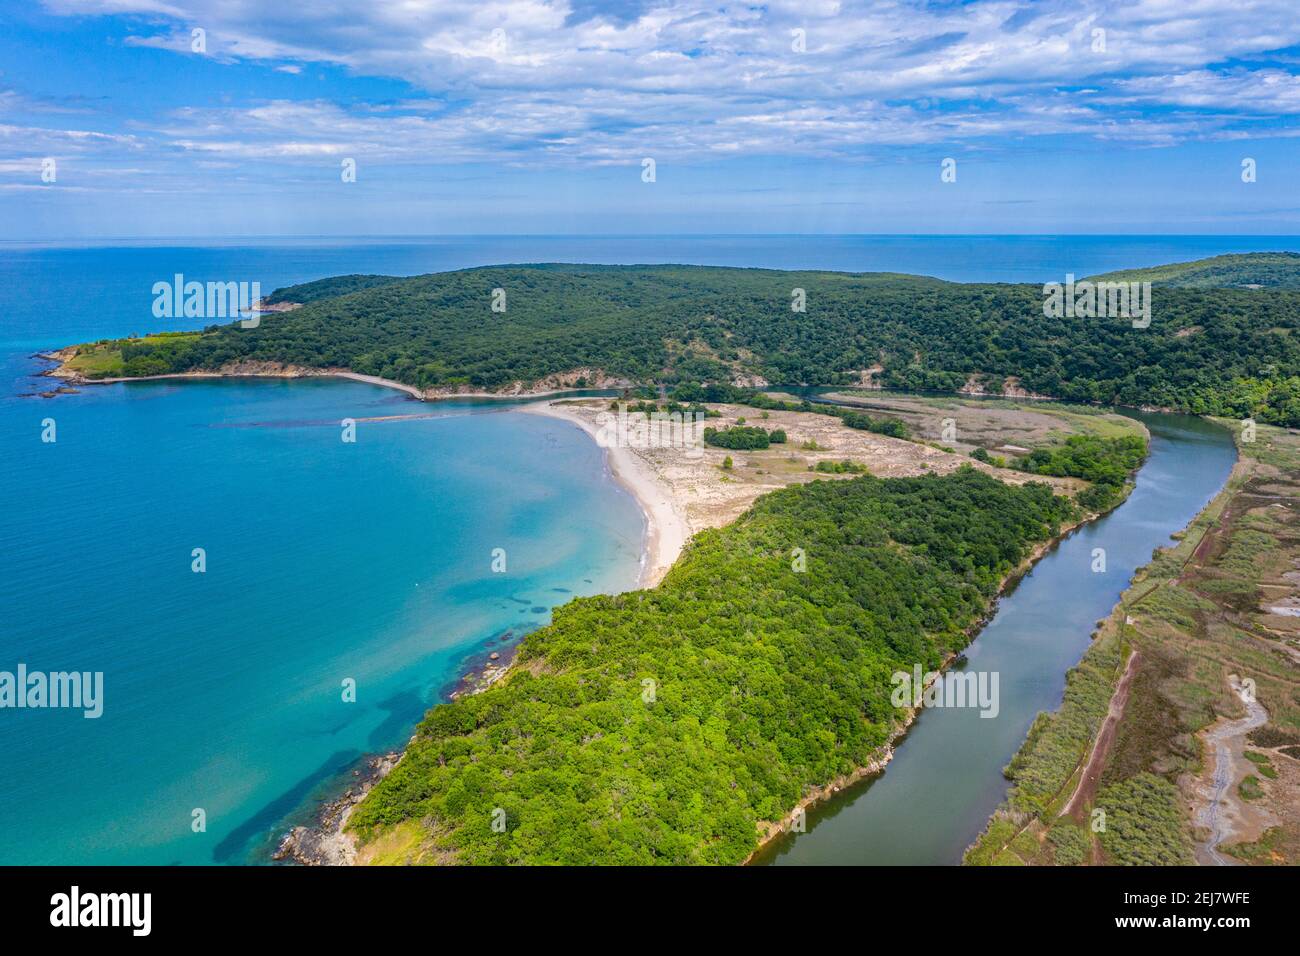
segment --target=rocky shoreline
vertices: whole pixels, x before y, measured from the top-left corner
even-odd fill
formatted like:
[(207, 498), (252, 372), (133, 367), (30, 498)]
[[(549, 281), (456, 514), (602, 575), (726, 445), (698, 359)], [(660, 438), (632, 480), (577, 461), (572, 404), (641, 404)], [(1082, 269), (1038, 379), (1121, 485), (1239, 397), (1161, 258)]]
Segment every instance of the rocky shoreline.
[(562, 395), (574, 390), (628, 388), (635, 384), (626, 378), (611, 376), (600, 369), (581, 367), (566, 373), (557, 373), (529, 383), (518, 380), (495, 390), (475, 390), (457, 386), (443, 386), (421, 389), (415, 386), (376, 376), (361, 374), (345, 368), (327, 368), (248, 359), (228, 363), (215, 370), (198, 370), (142, 376), (90, 378), (66, 366), (76, 353), (77, 345), (35, 354), (34, 358), (55, 363), (54, 367), (39, 372), (37, 377), (53, 377), (66, 383), (56, 390), (32, 394), (47, 398), (75, 391), (71, 386), (103, 385), (162, 380), (192, 380), (234, 378), (275, 378), (286, 379), (333, 377), (368, 383), (400, 391), (421, 401), (467, 398), (512, 399), (531, 399)]
[[(356, 864), (357, 850), (355, 838), (345, 830), (353, 810), (378, 782), (400, 763), (406, 752), (405, 747), (401, 750), (367, 757), (364, 768), (352, 771), (355, 778), (342, 795), (321, 805), (311, 824), (295, 826), (283, 837), (272, 858), (278, 862), (312, 866), (347, 866)], [(439, 694), (453, 700), (483, 692), (505, 676), (513, 664), (519, 641), (508, 629), (489, 641), (484, 650), (471, 659), (467, 672), (456, 682), (454, 690)]]
[(345, 832), (346, 823), (356, 805), (369, 793), (370, 789), (399, 763), (404, 755), (404, 750), (368, 757), (365, 769), (352, 771), (358, 777), (340, 797), (323, 805), (318, 812), (316, 821), (310, 826), (296, 826), (285, 835), (273, 856), (273, 860), (304, 865), (353, 865), (356, 860), (357, 850), (354, 838)]
[[(514, 639), (512, 632), (507, 631), (486, 644), (485, 651), (477, 655), (457, 684), (455, 689), (445, 695), (451, 700), (481, 693), (503, 678), (512, 667), (520, 641)], [(499, 650), (489, 649), (498, 642), (501, 646)]]

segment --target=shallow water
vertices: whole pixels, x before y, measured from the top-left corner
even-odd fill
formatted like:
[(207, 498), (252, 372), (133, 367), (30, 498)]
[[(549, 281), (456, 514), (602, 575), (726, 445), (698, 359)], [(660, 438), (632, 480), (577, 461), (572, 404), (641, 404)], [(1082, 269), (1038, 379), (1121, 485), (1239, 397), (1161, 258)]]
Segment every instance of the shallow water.
[[(423, 713), (463, 671), (463, 660), (498, 634), (520, 635), (549, 620), (551, 608), (577, 595), (622, 590), (635, 585), (644, 519), (633, 500), (603, 475), (601, 449), (565, 423), (480, 406), (446, 403), (417, 418), (358, 423), (355, 444), (342, 443), (340, 421), (428, 409), (391, 390), (346, 381), (231, 381), (101, 386), (49, 401), (29, 398), (0, 408), (7, 506), (0, 510), (0, 605), (6, 609), (0, 640), (0, 669), (103, 671), (105, 713), (96, 720), (68, 710), (0, 710), (0, 860), (7, 862), (235, 862), (262, 858), (290, 815), (312, 805), (362, 754), (403, 745)], [(57, 421), (57, 442), (42, 444), (39, 421), (49, 415)], [(491, 572), (495, 548), (505, 551), (506, 573)], [(206, 551), (206, 572), (192, 571), (194, 548)], [(206, 832), (192, 832), (193, 810), (206, 813)], [(356, 702), (344, 702), (343, 680), (356, 681)]]

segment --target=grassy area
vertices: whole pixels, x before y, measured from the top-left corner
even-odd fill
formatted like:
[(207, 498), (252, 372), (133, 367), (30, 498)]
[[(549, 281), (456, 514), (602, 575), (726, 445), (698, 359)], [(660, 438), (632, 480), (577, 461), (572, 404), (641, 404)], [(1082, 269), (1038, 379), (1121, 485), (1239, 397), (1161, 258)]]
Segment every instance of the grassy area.
[(1193, 521), (1174, 548), (1160, 550), (1136, 576), (1079, 666), (1103, 677), (1092, 658), (1105, 662), (1118, 633), (1141, 654), (1125, 711), (1103, 770), (1094, 808), (1107, 811), (1107, 830), (1089, 837), (1089, 853), (1077, 854), (1069, 838), (1054, 838), (1061, 793), (1073, 791), (1075, 769), (1071, 759), (1083, 748), (1077, 733), (1097, 723), (1105, 687), (1075, 672), (1061, 712), (1040, 719), (1008, 769), (1016, 785), (967, 856), (966, 863), (998, 864), (1013, 854), (1017, 861), (1039, 864), (1187, 862), (1196, 835), (1187, 811), (1205, 762), (1198, 733), (1222, 717), (1241, 717), (1243, 708), (1229, 687), (1229, 674), (1252, 679), (1270, 722), (1251, 734), (1245, 756), (1253, 770), (1237, 781), (1234, 791), (1261, 819), (1275, 821), (1258, 839), (1221, 847), (1248, 862), (1297, 862), (1300, 853), (1300, 619), (1269, 610), (1287, 603), (1300, 581), (1300, 435), (1261, 426), (1254, 442), (1240, 442), (1241, 460), (1222, 493)]
[[(922, 440), (943, 443), (966, 455), (980, 447), (993, 454), (1006, 447), (1039, 448), (1063, 444), (1072, 435), (1089, 435), (1108, 440), (1136, 436), (1147, 438), (1144, 426), (1133, 418), (1095, 407), (1043, 401), (922, 395), (876, 390), (863, 391), (841, 390), (823, 397), (902, 421), (912, 435)], [(771, 392), (788, 400), (794, 397), (787, 394)]]
[(1226, 848), (1230, 854), (1248, 863), (1255, 864), (1284, 864), (1294, 860), (1294, 855), (1288, 856), (1285, 834), (1281, 828), (1275, 827), (1267, 830), (1257, 841), (1236, 844)]
[(169, 367), (160, 363), (151, 372), (148, 359), (155, 354), (167, 354), (199, 340), (201, 332), (168, 332), (134, 338), (107, 340), (76, 346), (74, 354), (64, 363), (66, 367), (89, 379), (113, 378), (166, 373)]

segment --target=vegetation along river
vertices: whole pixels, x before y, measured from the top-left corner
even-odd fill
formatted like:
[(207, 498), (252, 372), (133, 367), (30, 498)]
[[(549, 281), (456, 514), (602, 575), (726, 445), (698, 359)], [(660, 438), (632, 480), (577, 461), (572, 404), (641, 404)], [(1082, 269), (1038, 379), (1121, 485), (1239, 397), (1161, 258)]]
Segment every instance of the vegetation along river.
[[(1155, 548), (1170, 544), (1170, 536), (1184, 528), (1223, 486), (1236, 458), (1232, 437), (1225, 429), (1201, 419), (1178, 415), (1126, 412), (1146, 424), (1151, 434), (1150, 456), (1138, 473), (1135, 491), (1118, 509), (1067, 537), (1004, 594), (992, 619), (967, 650), (959, 669), (999, 674), (998, 716), (984, 719), (975, 707), (923, 710), (884, 772), (861, 782), (808, 812), (805, 834), (787, 834), (766, 848), (755, 862), (782, 864), (958, 864), (1010, 786), (1001, 771), (1021, 744), (1037, 713), (1060, 706), (1067, 672), (1083, 654), (1097, 621), (1109, 614), (1136, 569), (1149, 561)], [(1106, 571), (1094, 573), (1094, 549), (1105, 549)]]

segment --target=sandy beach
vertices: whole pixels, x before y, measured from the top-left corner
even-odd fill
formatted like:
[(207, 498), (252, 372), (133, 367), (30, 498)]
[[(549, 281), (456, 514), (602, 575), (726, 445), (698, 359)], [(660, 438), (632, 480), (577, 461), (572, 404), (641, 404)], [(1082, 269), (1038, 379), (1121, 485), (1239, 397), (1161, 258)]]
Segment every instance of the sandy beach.
[[(635, 497), (646, 517), (647, 527), (640, 579), (641, 587), (652, 587), (659, 583), (675, 561), (693, 532), (686, 518), (673, 498), (669, 487), (657, 477), (651, 465), (628, 448), (611, 447), (604, 449), (611, 474)], [(561, 419), (579, 427), (595, 441), (598, 433), (593, 420), (570, 407), (546, 402), (537, 402), (521, 406), (514, 410)]]
[[(1003, 469), (921, 443), (848, 428), (835, 417), (805, 412), (762, 413), (742, 406), (711, 405), (717, 416), (707, 423), (720, 428), (757, 418), (765, 427), (786, 429), (790, 441), (765, 451), (737, 451), (701, 446), (696, 454), (686, 454), (681, 447), (613, 447), (606, 449), (611, 474), (635, 496), (647, 517), (648, 531), (641, 586), (652, 587), (662, 579), (692, 535), (704, 529), (723, 527), (738, 518), (759, 496), (797, 482), (853, 477), (813, 471), (816, 462), (850, 459), (863, 463), (878, 477), (945, 474), (967, 464), (1015, 485), (1031, 479), (1051, 484), (1061, 492), (1076, 490), (1078, 482)], [(595, 440), (600, 426), (600, 416), (609, 410), (609, 399), (564, 399), (516, 406), (513, 410), (559, 418), (580, 427)], [(726, 458), (735, 460), (731, 468), (722, 467)]]

